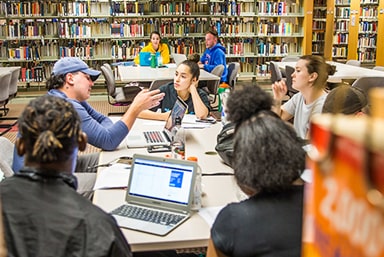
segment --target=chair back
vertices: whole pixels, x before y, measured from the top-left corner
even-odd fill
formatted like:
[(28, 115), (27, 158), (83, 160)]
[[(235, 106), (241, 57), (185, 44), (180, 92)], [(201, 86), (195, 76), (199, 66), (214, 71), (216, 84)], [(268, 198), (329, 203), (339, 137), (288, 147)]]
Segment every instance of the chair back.
[(9, 177), (13, 175), (13, 171), (11, 167), (12, 167), (13, 159), (14, 145), (8, 138), (0, 136), (0, 146), (1, 144), (0, 153), (0, 157), (1, 155), (0, 162), (0, 169), (4, 174), (5, 177)]
[(0, 105), (5, 106), (9, 99), (9, 90), (11, 78), (11, 74), (13, 74), (8, 70), (1, 70), (0, 73)]
[(368, 94), (370, 89), (376, 87), (384, 87), (384, 76), (382, 77), (361, 77), (354, 81), (351, 86), (356, 87), (357, 87), (363, 90), (367, 96), (367, 97), (369, 96)]
[(228, 64), (228, 84), (230, 85), (231, 89), (234, 89), (236, 82), (237, 78), (240, 68), (240, 63), (238, 62), (232, 62)]
[(376, 66), (372, 68), (373, 70), (384, 71), (384, 66)]
[(282, 62), (296, 62), (301, 58), (298, 56), (286, 56), (282, 58), (281, 61)]
[(10, 97), (13, 98), (16, 96), (18, 90), (18, 86), (17, 86), (21, 68), (20, 66), (16, 67), (10, 67), (11, 75), (10, 85), (9, 94)]
[(361, 66), (361, 62), (357, 60), (348, 60), (346, 63), (346, 64), (359, 67)]
[[(220, 79), (219, 80), (213, 81), (207, 81), (207, 88), (210, 94), (217, 94), (217, 91), (220, 84)], [(211, 74), (218, 76), (220, 78), (221, 78), (222, 75), (224, 71), (224, 65), (220, 64), (221, 65), (217, 65), (211, 72)]]
[(271, 79), (272, 83), (276, 83), (274, 82), (282, 80), (282, 74), (279, 68), (279, 67), (276, 62), (270, 61), (270, 65)]
[(171, 82), (173, 82), (173, 80), (167, 79), (157, 79), (159, 80), (154, 80), (150, 85), (149, 90), (154, 90), (158, 89), (161, 86), (167, 84)]
[(113, 72), (109, 64), (104, 64), (100, 67), (103, 74), (105, 80), (105, 84), (107, 89), (108, 95), (114, 98), (116, 94), (115, 81), (114, 77)]
[(295, 68), (287, 65), (286, 67), (285, 65), (286, 79), (286, 83), (288, 91), (287, 94), (288, 95), (291, 97), (295, 94), (299, 92), (300, 91), (298, 91), (292, 87), (292, 75), (295, 71)]

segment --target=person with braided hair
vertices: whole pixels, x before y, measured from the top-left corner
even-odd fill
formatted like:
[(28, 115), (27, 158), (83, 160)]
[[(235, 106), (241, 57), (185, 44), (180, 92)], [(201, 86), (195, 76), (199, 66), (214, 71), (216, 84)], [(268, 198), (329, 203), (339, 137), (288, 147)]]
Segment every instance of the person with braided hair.
[(9, 256), (101, 256), (115, 256), (119, 257), (132, 256), (130, 247), (112, 216), (106, 213), (76, 192), (76, 178), (73, 174), (77, 157), (77, 152), (85, 149), (87, 141), (87, 135), (81, 131), (81, 122), (78, 114), (71, 103), (60, 98), (48, 95), (44, 95), (31, 101), (22, 113), (18, 120), (20, 136), (16, 141), (15, 147), (20, 155), (25, 155), (25, 166), (15, 175), (4, 180), (0, 184), (0, 191), (5, 239)]

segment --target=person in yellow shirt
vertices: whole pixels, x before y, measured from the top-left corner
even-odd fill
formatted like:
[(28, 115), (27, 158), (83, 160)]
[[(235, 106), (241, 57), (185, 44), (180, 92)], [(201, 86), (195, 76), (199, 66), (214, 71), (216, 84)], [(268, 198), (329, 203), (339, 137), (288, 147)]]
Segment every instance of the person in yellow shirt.
[[(161, 43), (161, 37), (159, 32), (155, 31), (153, 31), (150, 36), (150, 43), (141, 50), (141, 52), (147, 52), (154, 53), (159, 52), (161, 57), (162, 57), (162, 63), (167, 65), (170, 61), (170, 57), (169, 48), (167, 44), (163, 43)], [(139, 53), (135, 58), (134, 60), (135, 64), (140, 64), (140, 62)]]

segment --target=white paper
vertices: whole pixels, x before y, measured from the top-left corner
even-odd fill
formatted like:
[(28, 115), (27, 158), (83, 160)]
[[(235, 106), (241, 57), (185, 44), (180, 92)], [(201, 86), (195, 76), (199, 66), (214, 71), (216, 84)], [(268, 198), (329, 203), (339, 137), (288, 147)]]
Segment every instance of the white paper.
[(224, 206), (216, 206), (214, 207), (205, 207), (200, 209), (198, 213), (207, 223), (209, 226), (211, 228), (218, 214)]
[(117, 163), (100, 171), (99, 170), (94, 187), (94, 190), (100, 189), (115, 188), (123, 188), (127, 187), (130, 171), (130, 165), (118, 163)]

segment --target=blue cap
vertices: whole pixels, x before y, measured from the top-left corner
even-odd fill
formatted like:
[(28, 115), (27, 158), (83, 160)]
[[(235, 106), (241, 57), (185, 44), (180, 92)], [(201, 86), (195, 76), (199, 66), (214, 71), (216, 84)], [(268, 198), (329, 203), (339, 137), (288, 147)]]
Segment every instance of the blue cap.
[(53, 68), (52, 75), (60, 75), (75, 72), (79, 72), (79, 71), (84, 73), (90, 75), (90, 76), (93, 82), (94, 81), (98, 78), (101, 73), (102, 72), (92, 69), (90, 69), (88, 65), (85, 62), (78, 58), (74, 57), (64, 57), (55, 63)]

